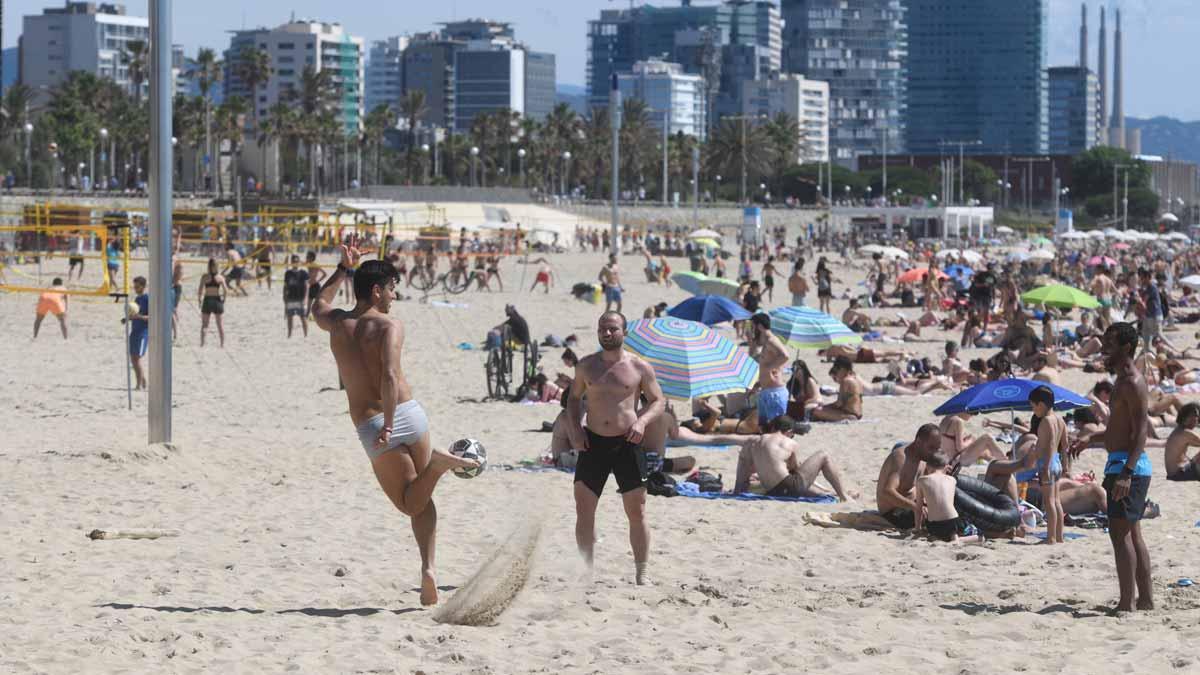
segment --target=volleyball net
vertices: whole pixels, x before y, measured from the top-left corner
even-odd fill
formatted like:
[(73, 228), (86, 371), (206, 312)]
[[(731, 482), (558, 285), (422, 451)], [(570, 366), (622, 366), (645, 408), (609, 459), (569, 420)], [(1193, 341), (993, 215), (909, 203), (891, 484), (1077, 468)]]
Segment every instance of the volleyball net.
[[(127, 295), (129, 286), (128, 263), (131, 231), (120, 223), (93, 218), (90, 210), (37, 204), (14, 210), (0, 211), (0, 291), (31, 293), (40, 293), (49, 290), (76, 296), (102, 297), (117, 292)], [(62, 279), (63, 285), (53, 286), (54, 279)]]

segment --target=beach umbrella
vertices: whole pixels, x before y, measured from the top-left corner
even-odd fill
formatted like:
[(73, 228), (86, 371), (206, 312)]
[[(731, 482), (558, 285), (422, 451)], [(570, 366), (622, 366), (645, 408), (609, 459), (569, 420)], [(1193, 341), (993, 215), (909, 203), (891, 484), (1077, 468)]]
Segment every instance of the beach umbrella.
[(1119, 230), (1110, 227), (1104, 229), (1103, 232), (1104, 236), (1108, 238), (1120, 238), (1122, 234)]
[(722, 296), (734, 300), (739, 300), (737, 293), (739, 287), (738, 283), (730, 279), (710, 277), (699, 282), (700, 291), (702, 294)]
[(1053, 251), (1046, 249), (1039, 249), (1034, 251), (1030, 252), (1029, 257), (1032, 260), (1049, 261), (1054, 259), (1056, 255)]
[(897, 258), (907, 260), (911, 256), (905, 251), (898, 248), (888, 246), (890, 247), (885, 247), (880, 251), (883, 256), (891, 258)]
[(720, 233), (711, 229), (703, 228), (695, 231), (689, 234), (687, 237), (694, 240), (699, 239), (710, 239), (719, 240), (723, 237)]
[(1190, 275), (1179, 280), (1180, 284), (1187, 286), (1195, 290), (1200, 289), (1200, 275)]
[(753, 315), (741, 306), (728, 298), (716, 295), (699, 295), (683, 302), (668, 310), (667, 314), (672, 317), (698, 322), (710, 326), (721, 323), (748, 319)]
[(995, 231), (1000, 234), (1013, 234), (1014, 230), (1010, 227), (1004, 225), (997, 227)]
[(1190, 237), (1186, 234), (1182, 232), (1172, 232), (1163, 236), (1164, 240), (1165, 239), (1183, 242), (1190, 242)]
[(1082, 232), (1072, 230), (1057, 236), (1062, 239), (1067, 240), (1083, 240), (1087, 238), (1086, 234)]
[(1040, 236), (1033, 239), (1032, 242), (1035, 245), (1052, 245), (1053, 243), (1051, 240), (1043, 236)]
[(1059, 386), (1037, 381), (1015, 378), (1009, 378), (976, 385), (954, 396), (936, 409), (934, 415), (941, 416), (965, 413), (983, 413), (1024, 410), (1032, 410), (1028, 400), (1029, 393), (1040, 386), (1047, 386), (1054, 392), (1054, 410), (1065, 411), (1091, 406), (1091, 401), (1085, 397)]
[(982, 262), (984, 258), (982, 254), (972, 250), (963, 250), (960, 256), (960, 258), (975, 266)]
[(694, 244), (710, 248), (720, 248), (720, 244), (717, 240), (710, 238), (699, 238), (692, 240)]
[(1022, 302), (1032, 305), (1041, 305), (1063, 309), (1069, 309), (1077, 307), (1087, 309), (1095, 309), (1101, 304), (1092, 296), (1080, 290), (1064, 285), (1047, 285), (1027, 292), (1020, 296)]
[[(911, 283), (924, 280), (929, 272), (928, 267), (921, 266), (902, 272), (897, 279), (898, 283)], [(934, 269), (935, 277), (940, 280), (948, 278), (948, 275), (940, 270)]]
[(728, 338), (699, 323), (675, 318), (659, 318), (633, 321), (628, 324), (624, 347), (643, 358), (650, 364), (665, 395), (677, 399), (701, 398), (714, 395), (744, 391), (752, 386), (758, 375), (758, 365), (747, 353)]
[(694, 295), (698, 295), (702, 293), (700, 286), (700, 282), (709, 278), (708, 276), (700, 272), (686, 271), (673, 273), (670, 280), (685, 291)]
[(1178, 217), (1173, 214), (1168, 212), (1163, 214), (1159, 219), (1160, 222), (1165, 222), (1178, 223), (1179, 221)]
[(1090, 267), (1101, 265), (1107, 267), (1111, 267), (1116, 265), (1118, 261), (1110, 257), (1097, 255), (1087, 260), (1086, 265)]
[(962, 252), (958, 249), (945, 249), (938, 252), (935, 257), (939, 259), (952, 258), (958, 258)]
[(858, 249), (860, 253), (872, 254), (878, 253), (882, 254), (886, 247), (876, 244), (870, 244), (861, 247)]
[(1111, 245), (1114, 250), (1128, 250), (1132, 247), (1127, 243), (1122, 242)]
[(1090, 231), (1085, 235), (1090, 239), (1104, 239), (1106, 235), (1104, 231), (1096, 230), (1092, 230), (1094, 231)]
[(957, 280), (966, 280), (973, 276), (973, 271), (971, 268), (961, 265), (956, 264), (946, 267), (944, 270), (948, 276)]
[(769, 314), (771, 321), (771, 330), (790, 347), (824, 349), (836, 345), (851, 345), (861, 343), (862, 338), (839, 320), (823, 312), (805, 307), (784, 307), (772, 310)]
[(1025, 262), (1030, 259), (1030, 254), (1026, 251), (1014, 251), (1009, 253), (1007, 257), (1009, 261)]

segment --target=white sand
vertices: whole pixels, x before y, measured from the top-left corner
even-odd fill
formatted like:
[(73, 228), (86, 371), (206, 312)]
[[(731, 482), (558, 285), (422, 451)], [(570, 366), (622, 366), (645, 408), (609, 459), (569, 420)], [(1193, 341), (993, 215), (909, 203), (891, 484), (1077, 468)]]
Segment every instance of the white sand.
[[(632, 672), (1031, 672), (1197, 672), (1192, 639), (1200, 619), (1200, 590), (1167, 587), (1181, 577), (1200, 577), (1196, 562), (1198, 486), (1163, 481), (1160, 451), (1151, 498), (1163, 503), (1163, 518), (1144, 523), (1154, 559), (1158, 610), (1118, 620), (1101, 615), (1117, 594), (1109, 541), (1101, 530), (1056, 549), (1022, 542), (951, 546), (903, 540), (897, 534), (820, 529), (802, 524), (803, 512), (869, 508), (884, 447), (910, 437), (945, 397), (867, 399), (867, 423), (819, 427), (801, 441), (806, 448), (829, 451), (866, 503), (847, 507), (651, 498), (653, 589), (634, 587), (623, 514), (611, 480), (600, 507), (596, 570), (589, 584), (575, 550), (570, 476), (491, 471), (470, 482), (447, 476), (437, 490), (439, 583), (462, 587), (511, 534), (538, 517), (544, 525), (527, 586), (493, 627), (440, 625), (418, 602), (418, 557), (407, 521), (380, 492), (353, 431), (323, 334), (286, 341), (279, 287), (228, 301), (229, 348), (198, 348), (197, 267), (189, 267), (175, 367), (175, 451), (146, 448), (145, 394), (134, 394), (134, 411), (126, 411), (119, 311), (106, 301), (74, 301), (71, 340), (64, 345), (51, 319), (37, 342), (29, 343), (34, 296), (0, 294), (0, 409), (5, 410), (0, 455), (0, 672)], [(559, 286), (551, 295), (515, 293), (521, 267), (505, 261), (506, 293), (458, 295), (471, 309), (445, 309), (404, 301), (393, 309), (409, 330), (404, 364), (417, 397), (429, 413), (435, 446), (467, 435), (484, 440), (494, 466), (533, 457), (548, 445), (550, 434), (534, 433), (558, 408), (484, 401), (483, 352), (457, 350), (458, 342), (480, 342), (507, 302), (517, 302), (537, 335), (578, 333), (591, 351), (598, 308), (567, 296), (571, 282), (594, 280), (600, 255), (558, 257)], [(641, 281), (640, 258), (624, 258), (630, 316), (658, 300), (681, 301), (682, 291), (654, 289)], [(94, 528), (178, 528), (182, 536), (156, 540), (89, 541), (84, 535)], [(697, 450), (700, 462), (732, 480), (735, 458), (732, 452)], [(1082, 392), (1093, 379), (1073, 370), (1065, 383)], [(930, 342), (919, 350), (933, 356), (942, 344)], [(552, 349), (547, 372), (562, 367)], [(1093, 452), (1081, 468), (1101, 468)], [(812, 366), (824, 384), (827, 366)]]

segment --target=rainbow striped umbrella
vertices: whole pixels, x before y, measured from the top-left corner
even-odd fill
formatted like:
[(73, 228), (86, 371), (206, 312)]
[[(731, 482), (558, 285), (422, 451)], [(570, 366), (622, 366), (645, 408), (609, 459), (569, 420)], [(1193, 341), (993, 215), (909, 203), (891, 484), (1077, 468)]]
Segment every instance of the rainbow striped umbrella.
[(730, 339), (697, 322), (673, 318), (632, 320), (628, 325), (624, 346), (650, 363), (666, 396), (678, 399), (700, 398), (713, 395), (744, 391), (751, 387), (758, 375), (758, 364)]
[(790, 347), (823, 349), (836, 345), (851, 345), (861, 343), (862, 338), (839, 320), (823, 312), (805, 307), (783, 307), (772, 310), (769, 314), (771, 321), (771, 330)]

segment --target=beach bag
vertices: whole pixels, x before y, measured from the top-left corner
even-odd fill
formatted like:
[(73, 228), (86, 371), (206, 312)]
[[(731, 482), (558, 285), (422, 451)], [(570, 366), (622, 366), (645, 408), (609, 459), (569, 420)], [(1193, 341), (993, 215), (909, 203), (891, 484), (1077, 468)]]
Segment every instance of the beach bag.
[(676, 488), (676, 482), (673, 477), (660, 471), (654, 471), (649, 474), (646, 483), (646, 488), (649, 495), (671, 497), (679, 495)]
[(699, 492), (704, 493), (720, 493), (723, 489), (722, 481), (720, 475), (714, 475), (708, 472), (702, 471), (697, 471), (688, 477), (687, 481), (697, 484)]

